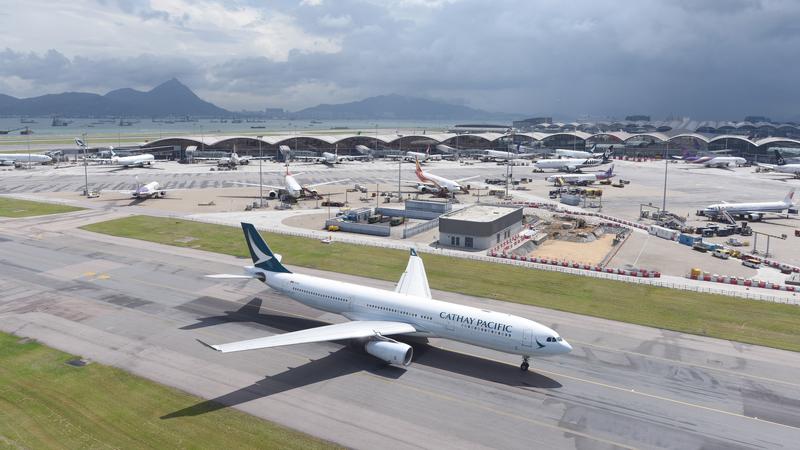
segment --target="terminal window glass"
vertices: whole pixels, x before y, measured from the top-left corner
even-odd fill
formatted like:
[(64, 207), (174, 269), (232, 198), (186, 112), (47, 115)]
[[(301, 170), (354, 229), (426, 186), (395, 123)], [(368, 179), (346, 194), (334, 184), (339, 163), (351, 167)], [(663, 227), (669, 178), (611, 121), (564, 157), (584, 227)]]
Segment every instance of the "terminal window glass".
[(454, 238), (455, 240), (455, 246), (460, 246), (460, 237), (456, 237)]
[(500, 237), (500, 233), (498, 233), (496, 237), (497, 243), (499, 243), (501, 239)]
[(473, 248), (473, 238), (471, 237), (465, 237), (465, 242), (464, 246), (467, 248)]

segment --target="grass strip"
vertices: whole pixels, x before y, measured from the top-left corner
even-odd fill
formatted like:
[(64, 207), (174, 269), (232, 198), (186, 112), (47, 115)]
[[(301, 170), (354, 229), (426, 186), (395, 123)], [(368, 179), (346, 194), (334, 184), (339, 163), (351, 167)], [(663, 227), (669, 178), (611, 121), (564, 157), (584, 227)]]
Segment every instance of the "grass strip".
[[(445, 256), (425, 254), (424, 258), (430, 286), (437, 289), (581, 314), (641, 325), (800, 352), (800, 310), (797, 306), (744, 299), (727, 296), (628, 283)], [(398, 280), (407, 262), (407, 252), (361, 245), (338, 243), (323, 245), (318, 240), (272, 233), (261, 233), (274, 251), (284, 255), (284, 261), (288, 264), (391, 281)], [(112, 235), (245, 257), (249, 256), (240, 228), (175, 219), (146, 216), (133, 216), (84, 226), (86, 230)]]
[(0, 217), (16, 218), (54, 214), (77, 211), (83, 209), (78, 207), (16, 199), (5, 197), (0, 197)]
[(219, 409), (209, 406), (208, 411), (198, 415), (165, 419), (161, 417), (203, 403), (201, 399), (133, 375), (119, 369), (94, 363), (77, 368), (66, 363), (75, 357), (34, 342), (0, 332), (0, 448), (206, 448), (210, 449), (237, 448), (313, 449), (334, 448), (332, 444), (230, 408)]

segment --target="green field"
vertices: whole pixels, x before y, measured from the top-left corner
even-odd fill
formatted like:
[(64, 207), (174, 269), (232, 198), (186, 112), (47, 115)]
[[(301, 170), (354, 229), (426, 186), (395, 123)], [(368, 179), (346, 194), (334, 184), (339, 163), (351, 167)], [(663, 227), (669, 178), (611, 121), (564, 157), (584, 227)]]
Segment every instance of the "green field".
[(0, 332), (0, 448), (206, 448), (211, 449), (234, 448), (263, 448), (300, 449), (333, 448), (331, 444), (229, 408), (218, 409), (209, 404), (205, 413), (187, 417), (161, 418), (171, 413), (203, 403), (201, 399), (138, 377), (118, 369), (94, 363), (81, 367), (75, 367), (65, 363), (75, 357), (34, 342), (23, 342), (17, 337)]
[(76, 211), (83, 209), (83, 208), (54, 204), (0, 197), (0, 217), (7, 217), (14, 218), (54, 214)]
[[(588, 315), (648, 326), (796, 351), (800, 351), (800, 308), (795, 306), (627, 283), (457, 258), (425, 254), (424, 258), (430, 284), (432, 288)], [(393, 281), (398, 280), (407, 262), (407, 252), (340, 243), (325, 246), (317, 240), (270, 233), (262, 233), (273, 250), (284, 255), (284, 261), (288, 264)], [(86, 226), (85, 230), (238, 256), (248, 256), (241, 228), (172, 219), (143, 216), (133, 216)]]

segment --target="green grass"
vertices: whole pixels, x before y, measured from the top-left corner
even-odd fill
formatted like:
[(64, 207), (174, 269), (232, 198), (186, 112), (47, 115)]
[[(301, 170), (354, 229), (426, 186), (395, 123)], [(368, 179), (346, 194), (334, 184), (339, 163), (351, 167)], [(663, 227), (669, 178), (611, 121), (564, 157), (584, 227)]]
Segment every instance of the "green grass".
[[(211, 449), (234, 448), (263, 448), (302, 449), (333, 448), (331, 444), (229, 408), (207, 407), (208, 412), (200, 411), (196, 405), (204, 405), (203, 400), (111, 367), (94, 363), (79, 368), (65, 364), (74, 357), (34, 342), (22, 343), (17, 337), (0, 332), (0, 448), (207, 448)], [(161, 418), (171, 413), (193, 407), (192, 413), (206, 413), (187, 417)]]
[(54, 204), (0, 197), (0, 217), (7, 217), (14, 218), (34, 216), (54, 214), (77, 211), (83, 208)]
[[(634, 284), (457, 258), (425, 254), (424, 258), (431, 288), (525, 304), (660, 328), (796, 351), (800, 351), (800, 307), (724, 296)], [(262, 233), (273, 250), (284, 255), (284, 261), (289, 264), (392, 281), (398, 280), (407, 262), (407, 252), (340, 243), (324, 245), (317, 240), (270, 233)], [(239, 256), (248, 256), (241, 228), (148, 216), (134, 216), (82, 227), (90, 231)]]

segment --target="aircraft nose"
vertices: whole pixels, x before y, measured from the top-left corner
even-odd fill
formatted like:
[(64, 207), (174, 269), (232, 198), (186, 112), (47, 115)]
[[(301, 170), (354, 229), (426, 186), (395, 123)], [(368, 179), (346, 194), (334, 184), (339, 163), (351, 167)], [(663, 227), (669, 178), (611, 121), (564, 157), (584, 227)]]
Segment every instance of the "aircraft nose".
[(560, 344), (561, 344), (562, 349), (562, 353), (567, 353), (571, 352), (573, 348), (572, 347), (566, 340), (562, 340)]

